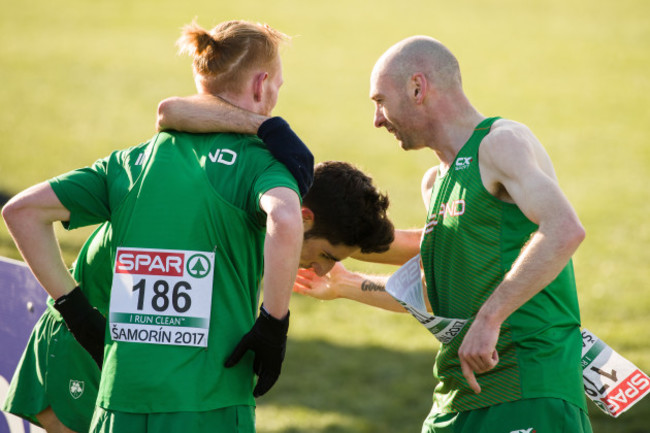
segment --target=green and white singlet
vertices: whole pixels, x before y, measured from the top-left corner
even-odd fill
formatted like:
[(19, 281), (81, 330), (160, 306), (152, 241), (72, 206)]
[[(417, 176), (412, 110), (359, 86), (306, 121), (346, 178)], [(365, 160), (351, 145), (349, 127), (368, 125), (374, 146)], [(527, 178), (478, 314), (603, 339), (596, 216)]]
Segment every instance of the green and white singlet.
[(479, 124), (471, 137), (460, 151), (447, 172), (436, 177), (421, 246), (421, 254), (430, 303), (435, 315), (470, 320), (459, 336), (448, 344), (442, 344), (434, 365), (434, 376), (439, 382), (434, 392), (434, 410), (441, 412), (461, 412), (516, 400), (541, 397), (553, 397), (563, 399), (585, 410), (586, 405), (582, 383), (580, 317), (572, 263), (568, 263), (555, 280), (516, 311), (503, 323), (497, 347), (500, 362), (493, 370), (476, 376), (482, 390), (479, 395), (473, 392), (463, 377), (457, 351), (478, 310), (499, 284), (537, 227), (515, 205), (498, 200), (485, 189), (479, 171), (479, 146), (497, 118), (488, 118)]
[[(157, 302), (160, 314), (148, 316), (163, 320), (171, 305), (180, 310), (192, 302), (196, 305), (208, 300), (209, 327), (207, 345), (203, 347), (147, 343), (119, 335), (111, 325), (107, 330), (104, 362), (97, 404), (102, 408), (124, 412), (141, 413), (206, 411), (236, 405), (255, 405), (252, 393), (254, 379), (251, 352), (235, 367), (225, 369), (223, 364), (243, 335), (249, 331), (256, 318), (258, 293), (263, 267), (263, 248), (265, 233), (265, 215), (259, 207), (259, 197), (272, 188), (285, 187), (298, 191), (295, 181), (283, 165), (275, 160), (255, 136), (230, 134), (189, 134), (174, 132), (157, 134), (147, 143), (113, 154), (88, 168), (77, 170), (54, 179), (51, 184), (60, 200), (71, 211), (70, 229), (109, 220), (112, 226), (111, 267), (104, 270), (113, 281), (119, 264), (115, 264), (117, 248), (157, 258), (151, 263), (138, 262), (152, 269), (160, 264), (154, 261), (167, 256), (166, 266), (174, 270), (176, 252), (191, 251), (214, 256), (212, 290), (211, 296), (185, 285), (178, 286), (178, 280), (161, 274), (152, 288), (159, 300), (144, 298), (145, 304)], [(135, 284), (131, 291), (137, 295), (151, 288)]]

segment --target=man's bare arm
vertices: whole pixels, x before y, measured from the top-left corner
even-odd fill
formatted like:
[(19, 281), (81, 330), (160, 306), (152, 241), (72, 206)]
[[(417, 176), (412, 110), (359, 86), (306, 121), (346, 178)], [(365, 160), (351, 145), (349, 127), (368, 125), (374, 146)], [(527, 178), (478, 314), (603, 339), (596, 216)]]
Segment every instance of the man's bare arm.
[[(407, 312), (387, 291), (385, 287), (389, 276), (369, 275), (348, 271), (341, 263), (337, 263), (327, 275), (320, 277), (312, 269), (299, 269), (294, 288), (295, 292), (321, 300), (347, 299), (386, 310), (397, 312)], [(431, 309), (426, 300), (427, 307)]]
[(231, 104), (216, 96), (204, 94), (199, 94), (186, 97), (171, 97), (159, 102), (156, 127), (158, 131), (171, 129), (175, 130), (198, 133), (221, 132), (230, 132), (250, 134), (256, 134), (260, 126), (268, 117), (245, 110)]
[(256, 134), (266, 144), (267, 148), (276, 159), (285, 165), (297, 181), (301, 196), (305, 195), (313, 182), (314, 158), (312, 153), (284, 119), (280, 117), (269, 117), (249, 112), (231, 104), (216, 96), (204, 94), (200, 94), (183, 98), (173, 97), (162, 101), (158, 107), (157, 130), (163, 130), (172, 129), (187, 132), (198, 133), (207, 133), (230, 132), (250, 134)]
[(15, 242), (25, 261), (46, 291), (55, 301), (54, 306), (61, 314), (68, 328), (77, 341), (89, 352), (97, 364), (101, 369), (103, 358), (105, 319), (98, 311), (91, 306), (64, 263), (53, 226), (54, 221), (69, 221), (70, 212), (63, 206), (49, 184), (45, 182), (36, 185), (20, 193), (9, 201), (2, 210), (3, 217)]
[(388, 251), (381, 253), (364, 253), (358, 252), (350, 256), (355, 259), (368, 262), (397, 265), (402, 265), (419, 253), (422, 229), (411, 229), (409, 230), (395, 230), (395, 236), (394, 240), (391, 244)]
[(61, 203), (48, 183), (44, 182), (27, 189), (14, 197), (3, 207), (2, 214), (9, 231), (24, 259), (38, 280), (50, 296), (56, 299), (72, 291), (77, 284), (70, 274), (63, 260), (53, 226), (54, 221), (67, 221), (70, 217), (70, 213)]
[(435, 182), (439, 168), (437, 165), (427, 170), (421, 182), (421, 194), (426, 211), (429, 211), (430, 202), (433, 186)]
[(267, 214), (267, 232), (264, 247), (264, 260), (265, 264), (264, 281), (264, 306), (271, 315), (279, 319), (283, 318), (287, 313), (293, 284), (299, 264), (303, 235), (303, 230), (299, 199), (295, 192), (287, 188), (274, 188), (263, 195), (260, 200), (260, 206)]
[(238, 364), (248, 351), (253, 351), (255, 355), (254, 371), (259, 377), (253, 392), (254, 398), (264, 394), (275, 384), (281, 373), (281, 367), (285, 356), (287, 336), (289, 325), (289, 313), (288, 309), (292, 283), (297, 270), (302, 242), (302, 229), (299, 198), (296, 193), (288, 188), (279, 187), (270, 190), (263, 194), (260, 200), (260, 206), (267, 214), (267, 231), (264, 248), (265, 269), (264, 274), (264, 301), (257, 319), (249, 332), (244, 335), (224, 364), (228, 368)]

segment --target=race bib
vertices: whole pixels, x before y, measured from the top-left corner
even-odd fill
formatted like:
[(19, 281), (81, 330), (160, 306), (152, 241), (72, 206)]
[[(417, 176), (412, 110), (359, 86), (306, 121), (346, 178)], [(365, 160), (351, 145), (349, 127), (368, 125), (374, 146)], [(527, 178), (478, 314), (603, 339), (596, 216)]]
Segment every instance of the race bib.
[[(586, 329), (582, 330), (583, 343), (582, 354), (583, 382), (586, 394), (600, 409), (615, 418), (630, 408), (650, 392), (650, 380), (647, 375)], [(420, 255), (418, 254), (397, 270), (387, 281), (386, 291), (404, 307), (442, 343), (447, 344), (460, 332), (468, 320), (437, 317), (428, 312), (425, 305), (420, 264)]]
[(111, 291), (109, 321), (111, 338), (115, 341), (125, 341), (141, 343), (201, 347), (207, 347), (210, 319), (214, 269), (214, 253), (197, 251), (129, 248), (119, 247), (117, 251)]
[(630, 408), (650, 392), (650, 380), (646, 374), (599, 339), (587, 329), (582, 329), (582, 336), (583, 340), (582, 357), (583, 376), (585, 391), (588, 396), (599, 408), (613, 417), (617, 417)]
[(439, 317), (434, 316), (427, 311), (423, 290), (420, 263), (420, 255), (418, 254), (397, 270), (388, 280), (386, 286), (386, 291), (396, 300), (430, 332), (442, 343), (448, 344), (462, 329), (468, 320)]

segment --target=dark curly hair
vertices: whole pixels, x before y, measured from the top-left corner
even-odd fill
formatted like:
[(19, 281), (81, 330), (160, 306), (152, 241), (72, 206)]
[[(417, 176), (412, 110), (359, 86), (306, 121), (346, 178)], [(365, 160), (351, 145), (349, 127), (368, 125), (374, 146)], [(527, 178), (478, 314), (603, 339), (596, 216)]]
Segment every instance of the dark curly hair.
[(329, 161), (316, 164), (313, 185), (303, 200), (303, 205), (314, 213), (314, 225), (305, 234), (305, 239), (317, 237), (324, 238), (334, 245), (359, 246), (362, 253), (378, 253), (387, 251), (394, 238), (394, 227), (387, 215), (389, 201), (388, 196), (379, 192), (374, 186), (370, 177), (349, 163), (338, 161)]

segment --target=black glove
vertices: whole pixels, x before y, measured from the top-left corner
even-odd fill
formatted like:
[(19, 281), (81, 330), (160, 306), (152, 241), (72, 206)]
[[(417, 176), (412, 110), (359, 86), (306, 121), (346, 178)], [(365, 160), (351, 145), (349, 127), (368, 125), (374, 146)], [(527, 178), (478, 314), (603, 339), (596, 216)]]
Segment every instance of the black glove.
[(289, 324), (289, 312), (282, 321), (272, 317), (262, 306), (258, 317), (253, 327), (241, 340), (225, 363), (225, 367), (229, 368), (237, 364), (248, 350), (252, 350), (255, 354), (254, 363), (254, 371), (258, 376), (257, 384), (253, 392), (254, 397), (262, 396), (274, 385), (280, 375), (282, 363), (285, 356), (287, 335)]
[(271, 154), (279, 161), (284, 164), (296, 180), (298, 185), (301, 196), (303, 196), (307, 193), (313, 182), (314, 174), (314, 158), (311, 152), (298, 136), (294, 132), (286, 121), (280, 117), (273, 117), (263, 122), (260, 126), (257, 133), (258, 137), (263, 140)]
[(54, 306), (61, 314), (67, 327), (74, 337), (86, 351), (88, 351), (97, 364), (101, 371), (104, 354), (104, 343), (106, 320), (102, 314), (88, 302), (89, 301), (78, 286), (69, 293), (60, 297), (55, 301)]

